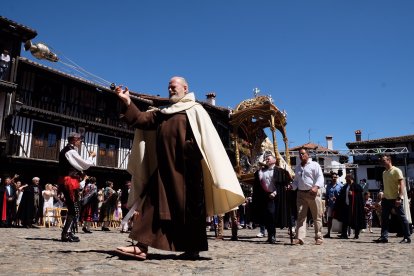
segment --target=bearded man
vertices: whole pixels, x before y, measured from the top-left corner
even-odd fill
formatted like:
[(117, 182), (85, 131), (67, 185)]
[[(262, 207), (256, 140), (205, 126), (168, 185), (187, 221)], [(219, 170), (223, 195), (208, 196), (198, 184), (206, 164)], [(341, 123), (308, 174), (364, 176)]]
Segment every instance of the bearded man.
[(205, 227), (206, 217), (227, 212), (243, 203), (244, 197), (239, 183), (225, 150), (208, 114), (202, 106), (196, 102), (194, 94), (190, 93), (186, 80), (181, 77), (172, 77), (168, 87), (171, 105), (163, 109), (141, 112), (131, 101), (128, 89), (118, 85), (115, 91), (128, 108), (124, 115), (127, 122), (136, 128), (133, 147), (127, 170), (132, 174), (132, 185), (128, 203), (132, 210), (138, 210), (140, 215), (134, 223), (129, 237), (139, 243), (128, 247), (118, 247), (117, 252), (123, 256), (129, 256), (142, 261), (147, 258), (148, 246), (163, 250), (185, 252), (180, 256), (184, 259), (199, 259), (199, 252), (208, 250), (207, 237)]

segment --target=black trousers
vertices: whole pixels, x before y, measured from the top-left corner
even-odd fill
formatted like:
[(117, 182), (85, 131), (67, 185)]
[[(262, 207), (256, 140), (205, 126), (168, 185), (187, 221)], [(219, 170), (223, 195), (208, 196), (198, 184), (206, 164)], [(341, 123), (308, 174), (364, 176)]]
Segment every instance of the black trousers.
[(276, 203), (275, 199), (268, 199), (265, 210), (264, 209), (265, 226), (268, 233), (269, 240), (271, 237), (275, 237), (276, 233)]

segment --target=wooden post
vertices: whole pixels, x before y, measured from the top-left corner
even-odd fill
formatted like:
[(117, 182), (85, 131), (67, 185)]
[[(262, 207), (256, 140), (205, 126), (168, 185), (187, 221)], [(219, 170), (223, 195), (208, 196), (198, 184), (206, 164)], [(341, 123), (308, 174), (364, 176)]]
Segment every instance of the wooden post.
[[(275, 130), (276, 132), (275, 124), (275, 120), (274, 115), (271, 115), (270, 126), (270, 128), (272, 132), (273, 145), (275, 157), (278, 159), (278, 147), (276, 137), (276, 135)], [(277, 165), (279, 165), (279, 160), (277, 160)]]
[(236, 173), (239, 175), (241, 173), (240, 158), (239, 148), (238, 139), (237, 131), (238, 127), (235, 126), (234, 128), (233, 137), (235, 145), (235, 149), (236, 167)]

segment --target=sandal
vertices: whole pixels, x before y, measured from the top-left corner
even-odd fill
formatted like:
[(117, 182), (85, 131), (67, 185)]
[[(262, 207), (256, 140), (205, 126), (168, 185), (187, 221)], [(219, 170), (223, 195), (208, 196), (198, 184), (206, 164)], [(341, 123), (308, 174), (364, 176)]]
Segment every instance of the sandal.
[(117, 247), (117, 249), (115, 251), (120, 255), (124, 257), (131, 258), (139, 260), (146, 260), (147, 254), (148, 249), (146, 248), (145, 250), (143, 246), (135, 245), (132, 244), (131, 246), (121, 247)]

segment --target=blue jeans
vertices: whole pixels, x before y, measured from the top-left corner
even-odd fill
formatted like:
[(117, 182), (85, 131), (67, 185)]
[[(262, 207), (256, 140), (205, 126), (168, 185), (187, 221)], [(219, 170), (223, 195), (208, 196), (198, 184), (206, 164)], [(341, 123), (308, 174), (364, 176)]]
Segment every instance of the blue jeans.
[(265, 225), (260, 225), (260, 234), (261, 232), (264, 236), (265, 234)]
[(382, 217), (381, 235), (382, 238), (388, 238), (389, 218), (392, 209), (394, 209), (400, 221), (402, 227), (404, 238), (409, 238), (410, 236), (408, 221), (404, 212), (402, 203), (400, 206), (396, 207), (395, 204), (395, 199), (385, 199), (383, 198), (381, 202), (382, 210), (382, 212), (381, 219)]

